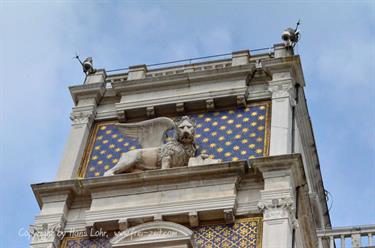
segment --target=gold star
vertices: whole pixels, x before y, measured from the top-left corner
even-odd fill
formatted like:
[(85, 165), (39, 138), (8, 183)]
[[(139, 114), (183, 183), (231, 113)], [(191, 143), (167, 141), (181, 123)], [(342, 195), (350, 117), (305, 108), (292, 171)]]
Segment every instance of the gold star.
[(233, 131), (231, 130), (227, 130), (226, 132), (228, 135), (233, 133)]
[(103, 164), (103, 161), (102, 160), (98, 161), (97, 165), (98, 164), (99, 165)]
[(95, 171), (95, 167), (90, 167), (89, 171), (91, 172)]
[(237, 118), (241, 118), (243, 115), (242, 114), (238, 114), (237, 117)]
[(97, 140), (102, 140), (103, 136), (99, 136), (98, 135)]
[(97, 157), (96, 155), (92, 157), (92, 160), (97, 160), (98, 156)]
[(255, 144), (250, 144), (249, 147), (251, 149), (255, 148)]
[(118, 136), (117, 134), (114, 134), (110, 137), (115, 138), (119, 137)]
[(234, 114), (234, 112), (235, 111), (231, 110), (227, 112), (230, 114)]
[(222, 120), (226, 120), (228, 117), (225, 115), (224, 114), (221, 118)]
[(242, 126), (242, 124), (236, 124), (235, 128), (236, 127), (237, 128), (241, 128)]
[(235, 151), (239, 150), (240, 147), (238, 146), (234, 146), (233, 149)]
[(241, 155), (246, 155), (247, 153), (247, 151), (243, 150), (241, 151)]
[(106, 129), (106, 126), (103, 126), (99, 129), (104, 130)]
[(127, 142), (122, 145), (125, 147), (129, 146), (129, 143)]
[(226, 157), (232, 156), (231, 155), (231, 153), (229, 152), (227, 152), (223, 155)]
[(205, 143), (207, 143), (209, 139), (208, 138), (204, 138), (202, 141)]
[(262, 142), (263, 138), (262, 140), (262, 137), (259, 137), (255, 140), (258, 142)]
[(102, 150), (101, 152), (100, 150), (100, 154), (102, 154), (102, 155), (106, 153), (106, 150)]
[(256, 153), (260, 154), (261, 152), (262, 154), (262, 149), (256, 149)]
[(251, 126), (253, 126), (253, 127), (257, 125), (257, 122), (251, 122)]
[(260, 106), (259, 108), (260, 110), (264, 110), (265, 108), (265, 106)]
[(249, 120), (248, 116), (247, 118), (246, 116), (244, 119), (243, 117), (243, 122), (248, 122)]
[(110, 148), (114, 148), (116, 146), (114, 144), (110, 144), (109, 147)]
[(223, 150), (223, 148), (219, 147), (217, 150), (217, 152), (221, 153)]
[(110, 141), (106, 140), (105, 140), (101, 143), (106, 144)]
[(235, 134), (235, 139), (240, 139), (241, 137), (240, 133), (239, 135), (238, 133), (236, 136)]
[(108, 130), (107, 129), (106, 134), (111, 134), (112, 132), (112, 130)]
[(234, 122), (235, 121), (231, 119), (226, 122), (229, 124), (233, 124)]
[(202, 131), (206, 132), (210, 131), (210, 128), (204, 128), (204, 130)]
[(212, 123), (212, 126), (217, 126), (218, 124), (218, 122), (216, 121)]
[(209, 155), (210, 160), (211, 159), (214, 159), (215, 158), (214, 155)]
[(201, 136), (201, 134), (197, 134), (196, 133), (195, 138), (200, 138)]
[(115, 151), (118, 152), (122, 149), (119, 148), (116, 148)]
[(258, 118), (258, 120), (264, 120), (265, 117), (262, 115), (261, 114)]
[(216, 136), (217, 134), (217, 132), (215, 131), (211, 133), (211, 136)]
[(208, 117), (207, 119), (206, 117), (204, 121), (206, 122), (210, 122), (211, 120), (212, 119)]
[(99, 144), (97, 147), (96, 145), (94, 149), (96, 150), (99, 150), (101, 147)]
[(98, 173), (97, 171), (95, 174), (96, 177), (100, 175), (99, 171)]
[(112, 162), (114, 164), (116, 164), (118, 161), (118, 159), (113, 159)]
[(243, 139), (241, 142), (244, 144), (245, 144), (249, 141), (247, 139)]
[(213, 115), (215, 116), (217, 116), (221, 113), (219, 112), (214, 112)]
[(109, 154), (105, 157), (107, 157), (107, 159), (109, 159), (114, 155), (111, 154)]
[(236, 157), (233, 157), (232, 160), (233, 161), (237, 161), (240, 160)]
[(210, 146), (212, 148), (216, 147), (216, 144), (215, 143), (211, 143)]
[(225, 130), (226, 128), (226, 126), (220, 126), (219, 130), (220, 129), (221, 130)]
[(256, 112), (253, 112), (252, 111), (251, 116), (255, 116), (259, 113)]
[(227, 146), (229, 146), (233, 143), (229, 141), (225, 142), (226, 147)]
[(200, 114), (199, 113), (198, 118), (203, 118), (204, 116), (204, 114)]
[(257, 129), (260, 131), (264, 130), (264, 126), (259, 126)]
[(252, 133), (251, 132), (250, 137), (255, 137), (256, 135), (256, 133)]
[(225, 140), (225, 137), (224, 136), (220, 136), (218, 140), (221, 141)]
[(117, 140), (119, 141), (117, 142), (121, 142), (125, 139), (121, 138)]
[(249, 129), (247, 128), (243, 128), (242, 131), (244, 133), (248, 132)]
[(202, 124), (200, 122), (198, 125), (197, 123), (197, 128), (201, 128), (202, 126)]
[(109, 165), (105, 165), (104, 168), (106, 170), (107, 170), (111, 167)]
[(135, 146), (131, 146), (129, 149), (129, 150), (133, 150), (137, 148)]

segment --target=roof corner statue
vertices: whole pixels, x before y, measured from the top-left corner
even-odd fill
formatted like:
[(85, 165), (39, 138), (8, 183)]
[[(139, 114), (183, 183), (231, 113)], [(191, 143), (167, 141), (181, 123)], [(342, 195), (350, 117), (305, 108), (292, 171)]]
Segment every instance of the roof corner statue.
[[(123, 135), (137, 139), (141, 145), (142, 149), (131, 150), (122, 155), (118, 163), (104, 174), (106, 176), (117, 174), (147, 170), (162, 169), (177, 167), (187, 166), (190, 158), (194, 157), (196, 152), (196, 148), (194, 140), (195, 130), (195, 121), (186, 115), (174, 121), (171, 118), (161, 117), (136, 123), (122, 124), (115, 125)], [(173, 129), (175, 132), (173, 140), (166, 142), (166, 132)], [(208, 156), (201, 155), (203, 159)]]

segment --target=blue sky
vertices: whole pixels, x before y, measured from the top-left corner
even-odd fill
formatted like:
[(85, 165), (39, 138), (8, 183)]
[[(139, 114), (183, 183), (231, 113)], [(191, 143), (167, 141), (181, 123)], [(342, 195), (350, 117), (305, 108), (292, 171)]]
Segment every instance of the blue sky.
[(67, 86), (83, 83), (83, 76), (80, 66), (72, 59), (77, 51), (83, 57), (92, 55), (96, 68), (114, 69), (142, 63), (148, 64), (228, 52), (237, 50), (267, 47), (280, 42), (281, 31), (288, 26), (293, 26), (300, 17), (302, 37), (297, 49), (302, 59), (306, 83), (306, 93), (316, 139), (325, 187), (332, 195), (331, 219), (334, 226), (353, 225), (375, 223), (375, 104), (374, 67), (375, 49), (375, 1), (343, 1), (328, 2), (324, 1), (287, 1), (281, 4), (276, 1), (204, 1), (111, 1), (0, 1), (0, 160), (1, 168), (0, 243), (4, 247), (27, 247), (29, 239), (18, 236), (19, 230), (28, 228), (39, 210), (30, 187), (32, 183), (52, 181), (57, 170), (70, 127), (69, 114), (73, 105)]

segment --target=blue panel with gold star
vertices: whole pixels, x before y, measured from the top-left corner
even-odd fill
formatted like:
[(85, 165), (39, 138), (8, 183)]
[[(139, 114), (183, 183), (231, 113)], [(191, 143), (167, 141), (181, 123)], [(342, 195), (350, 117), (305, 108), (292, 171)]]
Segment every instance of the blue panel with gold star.
[(237, 248), (241, 247), (246, 248), (256, 248), (258, 240), (259, 232), (259, 222), (262, 218), (246, 218), (237, 220), (234, 224), (223, 224), (207, 225), (201, 226), (194, 228), (194, 234), (195, 240), (198, 246), (202, 248), (219, 248), (223, 247), (232, 248)]
[[(190, 116), (196, 121), (196, 131), (195, 140), (198, 148), (197, 155), (203, 153), (208, 154), (210, 158), (221, 159), (224, 161), (232, 161), (245, 160), (268, 155), (269, 129), (269, 118), (270, 106), (269, 102), (263, 102), (249, 105), (245, 108), (241, 108), (217, 112), (209, 112)], [(122, 155), (128, 151), (135, 149), (141, 148), (137, 140), (124, 136), (118, 131), (113, 122), (104, 122), (96, 124), (85, 160), (81, 176), (88, 177), (95, 177), (102, 176), (104, 172), (116, 165)], [(174, 134), (168, 133), (169, 137)]]

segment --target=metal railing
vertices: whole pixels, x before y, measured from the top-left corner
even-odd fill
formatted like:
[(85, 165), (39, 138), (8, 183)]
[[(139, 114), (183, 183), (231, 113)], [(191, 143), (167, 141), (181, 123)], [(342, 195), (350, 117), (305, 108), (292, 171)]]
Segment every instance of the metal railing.
[(375, 247), (374, 239), (373, 237), (375, 234), (375, 225), (367, 225), (363, 226), (341, 227), (336, 228), (324, 229), (318, 229), (317, 233), (319, 240), (319, 248), (324, 248), (323, 244), (328, 242), (330, 248), (340, 248), (338, 247), (344, 248), (349, 247), (354, 248)]

